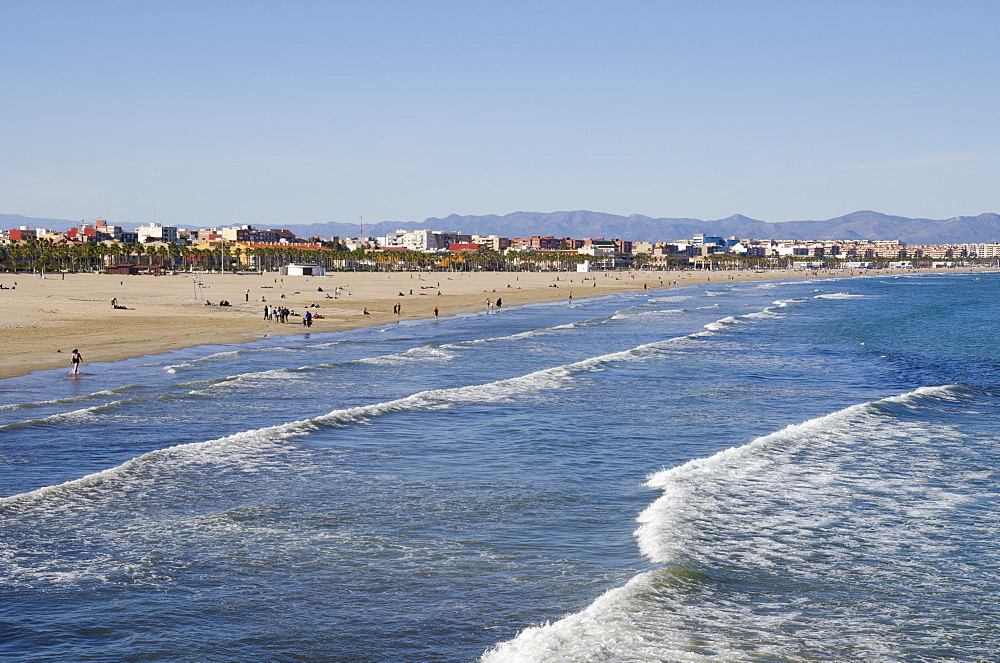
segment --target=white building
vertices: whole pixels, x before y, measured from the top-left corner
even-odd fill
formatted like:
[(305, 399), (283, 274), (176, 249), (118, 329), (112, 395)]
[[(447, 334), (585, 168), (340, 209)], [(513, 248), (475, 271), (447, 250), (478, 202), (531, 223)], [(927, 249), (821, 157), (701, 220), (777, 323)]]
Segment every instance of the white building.
[(291, 263), (286, 266), (279, 268), (279, 274), (291, 276), (325, 276), (325, 268), (319, 265), (311, 264), (301, 264)]
[(159, 241), (173, 243), (178, 242), (178, 229), (175, 227), (163, 226), (157, 223), (150, 223), (152, 224), (137, 227), (136, 232), (139, 241), (144, 243), (150, 241)]
[(967, 254), (972, 257), (987, 258), (995, 258), (1000, 257), (1000, 243), (978, 243), (974, 244), (963, 244), (958, 246), (966, 250)]
[(790, 244), (780, 243), (776, 249), (776, 255), (781, 256), (797, 256), (801, 257), (814, 255), (813, 251), (808, 246), (799, 244)]
[(425, 230), (408, 231), (404, 230), (399, 230), (378, 238), (378, 246), (385, 248), (403, 248), (414, 251), (425, 252), (447, 251), (451, 243), (472, 243), (471, 235), (454, 232), (448, 232)]

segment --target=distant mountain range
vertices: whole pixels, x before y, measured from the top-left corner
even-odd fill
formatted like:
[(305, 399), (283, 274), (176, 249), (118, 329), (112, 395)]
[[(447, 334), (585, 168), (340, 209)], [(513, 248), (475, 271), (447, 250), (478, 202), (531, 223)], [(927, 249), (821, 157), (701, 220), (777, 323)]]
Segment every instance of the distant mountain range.
[[(588, 237), (618, 238), (636, 241), (650, 241), (687, 239), (696, 233), (725, 237), (789, 239), (867, 239), (902, 240), (910, 244), (938, 244), (1000, 241), (1000, 215), (991, 213), (940, 220), (894, 216), (872, 211), (860, 211), (828, 220), (769, 222), (753, 219), (739, 214), (717, 220), (703, 220), (688, 218), (655, 218), (639, 215), (624, 216), (588, 211), (549, 212), (517, 212), (505, 215), (467, 216), (453, 215), (443, 218), (429, 218), (421, 222), (381, 222), (364, 226), (364, 236), (377, 236), (400, 229), (428, 229), (510, 237), (522, 237), (534, 235), (583, 238)], [(301, 237), (357, 236), (360, 231), (359, 224), (329, 223), (276, 225), (291, 230)], [(23, 225), (61, 230), (77, 225), (74, 221), (25, 217), (20, 215), (0, 214), (0, 228), (15, 228)]]

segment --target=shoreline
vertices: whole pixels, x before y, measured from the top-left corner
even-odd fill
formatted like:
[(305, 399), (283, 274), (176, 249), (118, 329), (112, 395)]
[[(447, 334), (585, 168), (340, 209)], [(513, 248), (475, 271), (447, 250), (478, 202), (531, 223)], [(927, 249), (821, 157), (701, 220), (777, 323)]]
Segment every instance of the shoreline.
[[(387, 325), (395, 321), (430, 319), (436, 306), (443, 317), (486, 310), (486, 300), (503, 299), (503, 308), (630, 292), (715, 283), (938, 272), (943, 270), (787, 271), (758, 271), (528, 272), (390, 272), (337, 272), (309, 277), (249, 274), (185, 273), (163, 276), (124, 276), (86, 273), (72, 274), (0, 274), (0, 328), (5, 344), (0, 379), (25, 376), (35, 371), (70, 368), (70, 355), (78, 347), (86, 364), (123, 360), (199, 346), (240, 344), (276, 334), (324, 333)], [(287, 307), (298, 314), (284, 324), (263, 320), (264, 305)], [(305, 311), (323, 316), (307, 328), (301, 324)], [(996, 271), (989, 267), (947, 271)], [(219, 300), (229, 300), (231, 307), (218, 306)], [(125, 308), (112, 309), (112, 298)], [(400, 315), (392, 313), (398, 303), (402, 308)]]

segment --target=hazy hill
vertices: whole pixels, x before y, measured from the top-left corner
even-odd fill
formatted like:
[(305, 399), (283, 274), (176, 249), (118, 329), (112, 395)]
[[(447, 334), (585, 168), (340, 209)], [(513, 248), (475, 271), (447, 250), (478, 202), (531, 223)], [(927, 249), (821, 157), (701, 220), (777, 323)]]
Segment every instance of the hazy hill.
[[(695, 232), (727, 237), (791, 239), (899, 239), (909, 243), (935, 244), (1000, 241), (1000, 215), (992, 213), (941, 220), (893, 216), (871, 211), (859, 211), (832, 219), (819, 221), (766, 222), (737, 214), (723, 219), (709, 221), (687, 218), (653, 218), (640, 215), (625, 216), (587, 211), (561, 211), (552, 213), (518, 212), (505, 215), (468, 216), (452, 215), (442, 218), (430, 218), (418, 223), (385, 222), (365, 226), (365, 235), (376, 236), (399, 229), (457, 230), (462, 232), (517, 237), (536, 235), (618, 238), (633, 240), (672, 240), (690, 238)], [(324, 235), (356, 236), (360, 230), (357, 224), (329, 223), (290, 227), (301, 235)]]
[[(466, 216), (452, 215), (442, 218), (429, 218), (420, 222), (382, 222), (363, 226), (365, 236), (377, 236), (400, 229), (429, 229), (514, 237), (537, 235), (584, 238), (589, 237), (617, 238), (633, 240), (673, 240), (690, 238), (695, 232), (728, 237), (790, 239), (899, 239), (911, 244), (937, 244), (1000, 241), (1000, 214), (990, 213), (939, 220), (893, 216), (871, 211), (860, 211), (826, 220), (767, 222), (737, 214), (718, 220), (703, 220), (687, 218), (655, 218), (639, 215), (625, 216), (580, 210), (552, 212), (516, 212), (505, 215)], [(358, 236), (359, 224), (325, 223), (283, 225), (274, 223), (272, 227), (287, 227), (301, 237)], [(22, 225), (64, 230), (79, 223), (70, 220), (36, 218), (0, 213), (0, 228), (15, 228)], [(117, 222), (128, 227), (136, 225)]]
[(64, 231), (79, 224), (81, 222), (62, 219), (41, 218), (35, 217), (29, 217), (17, 214), (0, 214), (0, 229), (11, 229), (26, 226), (30, 228), (44, 228), (59, 231)]

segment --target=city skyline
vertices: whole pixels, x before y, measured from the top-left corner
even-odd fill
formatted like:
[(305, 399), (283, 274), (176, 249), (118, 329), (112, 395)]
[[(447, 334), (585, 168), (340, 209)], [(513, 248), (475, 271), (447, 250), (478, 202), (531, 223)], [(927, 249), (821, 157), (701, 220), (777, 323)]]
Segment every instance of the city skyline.
[(777, 2), (547, 3), (476, 6), (453, 3), (239, 3), (137, 5), (121, 2), (9, 3), (0, 10), (6, 34), (0, 45), (5, 63), (0, 79), (7, 100), (0, 129), (5, 157), (0, 160), (0, 212), (25, 216), (184, 225), (350, 222), (414, 221), (451, 215), (505, 214), (520, 210), (600, 210), (614, 214), (719, 219), (738, 213), (772, 222), (831, 218), (864, 208), (909, 217), (945, 218), (1000, 210), (995, 183), (1000, 172), (1000, 137), (992, 111), (998, 97), (998, 64), (991, 50), (1000, 10), (994, 3), (850, 2), (829, 6), (801, 6)]

